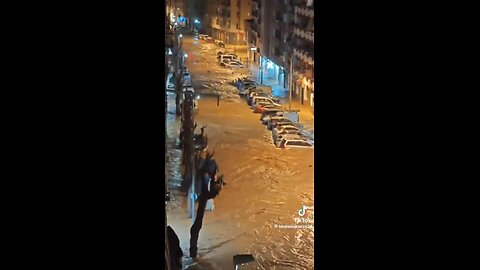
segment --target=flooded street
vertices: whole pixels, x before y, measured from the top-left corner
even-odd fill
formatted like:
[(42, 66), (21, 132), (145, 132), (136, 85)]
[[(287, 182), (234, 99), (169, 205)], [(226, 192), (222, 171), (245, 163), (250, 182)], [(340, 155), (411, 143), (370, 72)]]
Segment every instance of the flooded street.
[[(209, 265), (205, 269), (232, 269), (232, 255), (244, 253), (252, 253), (257, 261), (244, 266), (240, 269), (313, 269), (314, 261), (314, 231), (313, 227), (314, 215), (314, 158), (312, 149), (279, 149), (273, 145), (271, 134), (261, 123), (259, 114), (254, 114), (243, 98), (236, 94), (234, 86), (228, 83), (241, 73), (225, 69), (214, 62), (216, 50), (202, 50), (199, 43), (194, 43), (193, 37), (185, 37), (184, 48), (189, 54), (188, 67), (196, 93), (200, 96), (196, 118), (198, 125), (207, 125), (208, 147), (210, 152), (215, 151), (215, 158), (227, 184), (215, 200), (215, 210), (206, 212), (198, 243), (199, 251), (199, 264)], [(180, 121), (174, 114), (175, 110), (174, 94), (169, 92), (167, 126), (167, 140), (170, 159), (168, 165), (170, 188), (174, 189), (180, 185), (181, 177), (179, 167), (181, 152), (173, 147), (178, 136)], [(187, 205), (185, 195), (172, 190), (174, 199), (167, 210), (169, 224), (174, 228), (180, 239), (180, 244), (186, 259), (189, 254), (189, 232), (192, 220), (187, 217)], [(223, 94), (218, 107), (216, 97), (210, 95), (216, 92)], [(221, 80), (226, 82), (220, 86), (207, 87)]]

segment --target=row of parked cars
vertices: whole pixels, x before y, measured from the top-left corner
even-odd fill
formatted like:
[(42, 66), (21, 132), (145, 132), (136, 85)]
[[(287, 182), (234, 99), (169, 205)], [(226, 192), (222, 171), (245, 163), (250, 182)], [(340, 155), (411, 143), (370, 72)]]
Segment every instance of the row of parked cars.
[(298, 111), (292, 110), (286, 110), (280, 103), (278, 98), (273, 97), (271, 86), (261, 85), (248, 78), (242, 78), (235, 81), (234, 83), (240, 91), (238, 92), (246, 95), (247, 103), (252, 108), (254, 113), (261, 113), (260, 120), (271, 132), (274, 144), (280, 148), (314, 148), (313, 142), (309, 141), (307, 137), (303, 135), (301, 130), (297, 127), (296, 123), (298, 123)]

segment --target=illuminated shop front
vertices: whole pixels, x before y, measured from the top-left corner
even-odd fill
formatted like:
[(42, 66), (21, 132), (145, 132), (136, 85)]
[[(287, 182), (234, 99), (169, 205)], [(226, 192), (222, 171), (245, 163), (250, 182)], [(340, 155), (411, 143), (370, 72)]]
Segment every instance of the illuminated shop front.
[(284, 68), (278, 65), (269, 59), (265, 57), (261, 56), (260, 59), (261, 72), (263, 77), (263, 80), (268, 80), (274, 83), (279, 85), (284, 86), (285, 82), (285, 79)]

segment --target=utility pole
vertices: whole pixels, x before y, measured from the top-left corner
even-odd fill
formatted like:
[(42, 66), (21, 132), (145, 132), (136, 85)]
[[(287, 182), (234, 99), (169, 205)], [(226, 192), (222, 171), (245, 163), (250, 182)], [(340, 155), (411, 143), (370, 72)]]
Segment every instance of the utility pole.
[[(169, 270), (171, 269), (170, 254), (168, 239), (167, 226), (168, 226), (167, 221), (167, 215), (165, 210), (165, 230), (164, 234), (165, 240), (165, 269)], [(165, 132), (167, 129), (167, 120), (166, 122), (168, 112), (167, 107), (167, 102), (166, 85), (165, 83), (163, 84), (165, 96), (165, 118), (164, 116), (165, 124)], [(165, 169), (165, 186), (166, 190), (165, 199), (165, 205), (168, 200), (169, 200), (168, 183), (168, 176), (166, 166)], [(168, 55), (166, 55), (165, 58), (165, 81), (167, 81), (168, 77), (169, 70), (168, 67)], [(165, 159), (167, 159), (168, 158), (167, 151), (165, 151)], [(168, 21), (168, 18), (166, 18), (166, 23), (165, 25), (167, 29)], [(165, 139), (165, 149), (167, 149), (167, 144)], [(167, 34), (166, 38), (171, 36), (168, 35)], [(165, 29), (166, 32), (168, 30), (166, 29)]]
[(289, 111), (291, 108), (292, 97), (293, 87), (293, 62), (294, 58), (293, 51), (292, 49), (292, 53), (290, 61), (290, 76), (289, 99)]
[(175, 87), (176, 97), (175, 101), (176, 107), (176, 115), (180, 115), (181, 114), (180, 105), (183, 93), (183, 53), (181, 49), (182, 45), (181, 39), (181, 35), (178, 30), (176, 32), (177, 34), (175, 39), (176, 49), (175, 66), (175, 79), (176, 83)]
[(183, 103), (183, 139), (183, 152), (185, 163), (184, 186), (189, 188), (188, 194), (189, 196), (189, 215), (192, 219), (192, 224), (195, 219), (195, 169), (194, 155), (195, 151), (194, 138), (194, 104), (194, 100), (193, 93), (188, 90), (185, 94), (185, 99)]

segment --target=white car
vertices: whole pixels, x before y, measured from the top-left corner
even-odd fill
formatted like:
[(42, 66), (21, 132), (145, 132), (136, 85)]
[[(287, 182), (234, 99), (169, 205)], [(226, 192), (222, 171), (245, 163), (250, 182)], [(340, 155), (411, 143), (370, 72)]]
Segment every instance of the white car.
[(262, 122), (262, 124), (267, 125), (270, 120), (271, 117), (274, 116), (283, 116), (284, 112), (280, 109), (266, 109), (262, 114), (263, 117), (261, 118)]
[(303, 140), (303, 138), (300, 133), (287, 133), (285, 134), (281, 134), (278, 138), (274, 139), (274, 144), (278, 147), (279, 147), (282, 140)]
[(292, 140), (284, 139), (279, 143), (279, 147), (282, 148), (308, 148), (313, 149), (314, 147), (314, 145), (309, 142), (303, 140), (293, 139)]
[(267, 121), (267, 126), (268, 130), (272, 130), (272, 129), (277, 122), (291, 121), (286, 117), (284, 116), (272, 116), (268, 122)]
[(280, 135), (281, 135), (285, 134), (289, 132), (296, 132), (300, 133), (300, 130), (296, 127), (290, 124), (291, 125), (287, 124), (286, 125), (280, 126), (277, 128), (273, 128), (272, 131), (272, 135), (275, 141)]
[(225, 61), (221, 62), (221, 65), (228, 68), (242, 68), (244, 67), (243, 63), (242, 63), (239, 61), (232, 60), (228, 61), (229, 60), (223, 60)]

